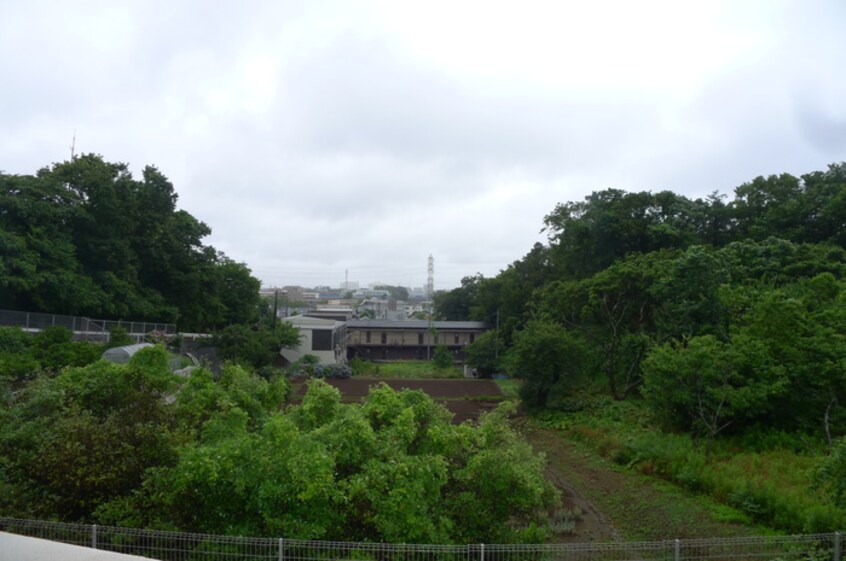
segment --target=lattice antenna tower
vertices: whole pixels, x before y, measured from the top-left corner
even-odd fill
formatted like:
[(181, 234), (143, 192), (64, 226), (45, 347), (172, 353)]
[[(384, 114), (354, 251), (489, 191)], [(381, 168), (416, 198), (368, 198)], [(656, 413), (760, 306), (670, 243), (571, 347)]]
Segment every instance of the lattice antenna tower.
[(428, 262), (427, 291), (427, 298), (430, 299), (433, 297), (434, 291), (434, 280), (433, 282), (434, 274), (434, 260), (432, 255), (430, 254), (428, 258)]

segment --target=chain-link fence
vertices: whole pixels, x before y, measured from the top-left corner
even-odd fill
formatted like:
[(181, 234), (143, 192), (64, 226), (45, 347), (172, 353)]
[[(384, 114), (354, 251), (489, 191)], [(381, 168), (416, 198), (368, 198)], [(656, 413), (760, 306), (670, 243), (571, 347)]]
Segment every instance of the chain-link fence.
[(0, 310), (0, 326), (14, 326), (29, 330), (40, 330), (53, 326), (59, 326), (64, 327), (85, 338), (105, 339), (114, 327), (121, 327), (127, 330), (128, 334), (139, 337), (155, 331), (167, 335), (173, 335), (177, 333), (175, 324), (152, 322), (92, 319), (85, 317), (4, 310)]
[(111, 551), (148, 557), (164, 561), (500, 561), (818, 561), (843, 561), (842, 533), (808, 535), (672, 540), (653, 542), (579, 543), (568, 544), (444, 545), (392, 544), (291, 540), (279, 538), (255, 538), (159, 531), (14, 519), (0, 517), (0, 531)]

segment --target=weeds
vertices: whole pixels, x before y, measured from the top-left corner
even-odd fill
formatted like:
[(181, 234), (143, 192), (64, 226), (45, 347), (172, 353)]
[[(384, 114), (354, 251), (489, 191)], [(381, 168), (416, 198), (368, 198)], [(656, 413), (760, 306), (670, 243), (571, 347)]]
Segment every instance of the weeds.
[(723, 506), (713, 512), (714, 520), (759, 523), (781, 531), (796, 533), (830, 532), (846, 527), (846, 511), (837, 507), (829, 494), (813, 488), (813, 473), (823, 457), (821, 445), (814, 447), (808, 438), (761, 428), (741, 436), (723, 438), (716, 442), (709, 461), (704, 450), (687, 435), (665, 433), (651, 426), (648, 414), (638, 401), (617, 402), (601, 397), (580, 399), (586, 401), (576, 412), (544, 412), (534, 417), (533, 422), (546, 428), (554, 428), (620, 466), (671, 482), (687, 490), (710, 496)]
[[(354, 358), (352, 367), (355, 376), (381, 378), (408, 378), (431, 379), (446, 379), (463, 378), (463, 374), (460, 368), (450, 367), (439, 369), (432, 361), (417, 361), (385, 362), (375, 363)], [(357, 364), (355, 360), (361, 360)]]
[(580, 507), (576, 506), (571, 509), (556, 509), (545, 518), (546, 525), (551, 533), (562, 535), (569, 535), (573, 533), (577, 522), (580, 521), (584, 513)]

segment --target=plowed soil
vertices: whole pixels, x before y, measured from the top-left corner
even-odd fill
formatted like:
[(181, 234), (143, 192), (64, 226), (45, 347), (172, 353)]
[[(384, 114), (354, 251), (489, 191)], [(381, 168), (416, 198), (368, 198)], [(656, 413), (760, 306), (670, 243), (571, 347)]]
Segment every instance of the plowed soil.
[[(453, 422), (457, 423), (477, 419), (482, 412), (492, 410), (497, 404), (501, 393), (498, 385), (491, 380), (451, 379), (401, 379), (352, 378), (343, 380), (337, 379), (326, 380), (326, 382), (340, 390), (344, 402), (359, 401), (366, 397), (371, 386), (383, 383), (398, 391), (403, 389), (422, 390), (436, 401), (442, 404), (454, 414)], [(294, 384), (293, 400), (298, 401), (304, 396), (307, 388), (305, 382)]]

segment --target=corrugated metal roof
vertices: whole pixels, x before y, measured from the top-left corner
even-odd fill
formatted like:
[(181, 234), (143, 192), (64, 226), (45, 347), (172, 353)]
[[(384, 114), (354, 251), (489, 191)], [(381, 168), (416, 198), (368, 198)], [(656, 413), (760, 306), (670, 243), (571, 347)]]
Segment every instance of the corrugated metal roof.
[(332, 327), (336, 328), (345, 324), (345, 322), (335, 320), (327, 318), (320, 318), (303, 315), (301, 316), (291, 316), (281, 319), (284, 321), (291, 323), (293, 326), (305, 328), (310, 327)]
[(438, 330), (484, 330), (488, 328), (486, 322), (470, 321), (436, 321), (430, 322), (427, 320), (352, 320), (347, 322), (348, 328), (371, 329), (408, 329), (415, 330), (426, 329), (433, 327)]

